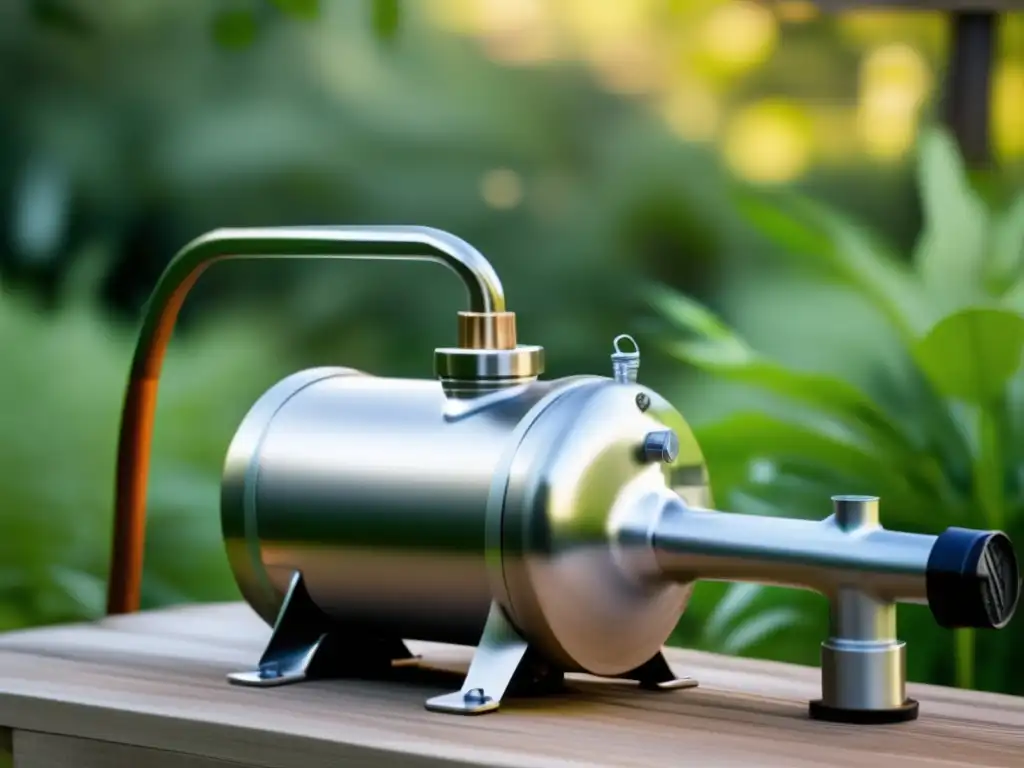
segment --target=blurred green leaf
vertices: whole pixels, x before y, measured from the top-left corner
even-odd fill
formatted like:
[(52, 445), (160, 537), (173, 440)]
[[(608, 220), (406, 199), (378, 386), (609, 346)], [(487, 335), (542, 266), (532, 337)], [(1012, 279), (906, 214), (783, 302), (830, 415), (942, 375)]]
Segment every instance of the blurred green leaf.
[(319, 0), (272, 0), (275, 6), (284, 13), (293, 17), (308, 20), (313, 20), (319, 17), (320, 11), (320, 4)]
[(745, 220), (769, 240), (782, 247), (788, 256), (795, 255), (825, 258), (833, 249), (832, 241), (826, 232), (800, 211), (802, 200), (791, 192), (769, 195), (759, 190), (753, 191), (740, 187), (734, 193), (736, 203)]
[[(1005, 405), (1007, 455), (1007, 463), (1012, 472), (1021, 474), (1024, 480), (1024, 376), (1018, 375), (1012, 377), (1007, 385)], [(1013, 500), (1016, 507), (1024, 504), (1024, 496)], [(1024, 494), (1024, 483), (1018, 483), (1018, 494)]]
[(256, 40), (259, 30), (259, 24), (254, 12), (241, 9), (231, 9), (222, 11), (215, 16), (212, 27), (212, 34), (218, 45), (228, 49), (238, 50), (250, 47)]
[(745, 346), (731, 329), (716, 315), (698, 302), (683, 294), (656, 285), (648, 287), (646, 294), (653, 307), (659, 310), (662, 316), (682, 330), (697, 334), (705, 338), (719, 343), (730, 348), (739, 347), (735, 352), (742, 355)]
[(1012, 285), (1001, 298), (1001, 303), (1004, 308), (1020, 313), (1024, 313), (1024, 276), (1020, 280)]
[(801, 620), (801, 614), (793, 607), (779, 607), (760, 611), (741, 623), (726, 636), (722, 643), (722, 652), (730, 654), (738, 654), (746, 650), (770, 636), (784, 629), (798, 624)]
[[(135, 337), (112, 330), (84, 303), (70, 303), (51, 315), (39, 315), (26, 303), (0, 291), (0, 349), (4, 349), (0, 401), (20, 403), (18, 408), (0, 409), (0, 499), (4, 500), (0, 524), (0, 603), (7, 607), (0, 621), (15, 615), (32, 624), (91, 619), (103, 614), (120, 407)], [(147, 607), (173, 596), (192, 600), (229, 599), (237, 595), (224, 555), (217, 513), (220, 469), (225, 448), (248, 403), (282, 371), (283, 362), (272, 352), (274, 332), (253, 318), (236, 325), (223, 321), (213, 330), (176, 337), (168, 352), (155, 423), (143, 601)], [(68, 387), (67, 370), (75, 371), (73, 386)]]
[(736, 198), (737, 206), (747, 220), (763, 234), (785, 250), (788, 256), (804, 256), (818, 271), (828, 274), (859, 291), (877, 307), (904, 339), (912, 338), (933, 323), (934, 313), (916, 277), (881, 239), (837, 213), (798, 193), (757, 194), (741, 191)]
[(729, 585), (724, 595), (718, 602), (705, 623), (704, 630), (708, 639), (716, 643), (721, 642), (724, 637), (729, 625), (738, 620), (745, 610), (751, 607), (764, 589), (762, 585), (744, 582)]
[(1020, 369), (1024, 347), (1024, 317), (1014, 312), (988, 308), (968, 308), (942, 319), (916, 346), (916, 358), (927, 376), (944, 395), (977, 404), (987, 406), (1002, 395), (1010, 378)]
[(70, 615), (101, 616), (106, 603), (106, 585), (104, 581), (93, 574), (73, 568), (59, 565), (55, 565), (50, 568), (51, 577), (55, 585), (66, 597), (71, 605)]
[(943, 309), (949, 310), (983, 299), (983, 283), (989, 224), (985, 205), (971, 187), (954, 139), (946, 130), (934, 128), (925, 132), (919, 147), (918, 172), (924, 212), (925, 226), (913, 255), (914, 262), (925, 286)]
[(756, 645), (782, 629), (796, 625), (802, 621), (802, 612), (793, 606), (779, 607), (758, 606), (759, 599), (767, 592), (765, 586), (749, 583), (730, 584), (707, 618), (702, 628), (701, 643), (706, 647), (711, 647), (720, 652), (735, 654), (747, 653)]
[(36, 23), (44, 27), (73, 35), (82, 36), (91, 34), (94, 30), (93, 22), (74, 5), (63, 0), (31, 0), (29, 7), (32, 16)]
[(891, 414), (886, 413), (870, 398), (851, 384), (837, 377), (800, 371), (760, 355), (710, 311), (688, 297), (660, 288), (654, 288), (648, 294), (651, 302), (665, 318), (680, 330), (703, 338), (666, 342), (664, 346), (667, 352), (678, 359), (707, 372), (732, 381), (747, 384), (799, 404), (809, 406), (855, 430), (865, 432), (881, 448), (901, 462), (912, 461), (919, 451)]
[(400, 24), (400, 13), (399, 0), (372, 0), (373, 29), (378, 38), (386, 40), (393, 39), (397, 34)]
[(675, 357), (700, 369), (733, 381), (748, 384), (795, 402), (819, 409), (823, 414), (839, 420), (852, 429), (865, 430), (886, 443), (891, 452), (902, 453), (913, 452), (915, 448), (891, 417), (879, 409), (875, 402), (847, 382), (831, 376), (798, 371), (784, 366), (737, 344), (725, 343), (720, 344), (697, 340), (666, 344), (666, 350)]
[(759, 412), (739, 411), (721, 420), (700, 428), (697, 436), (709, 462), (728, 461), (738, 456), (753, 455), (769, 456), (797, 461), (805, 465), (841, 469), (844, 473), (857, 478), (863, 488), (876, 488), (875, 494), (905, 492), (905, 483), (892, 475), (890, 463), (869, 444), (857, 442), (852, 436), (837, 434), (837, 430), (828, 430)]
[[(747, 217), (790, 256), (805, 256), (798, 291), (822, 298), (802, 303), (803, 314), (793, 311), (794, 295), (785, 281), (751, 281), (738, 296), (743, 308), (733, 310), (765, 342), (765, 325), (781, 340), (801, 326), (790, 341), (804, 365), (837, 368), (858, 379), (855, 388), (824, 386), (795, 367), (755, 352), (703, 307), (687, 300), (660, 303), (678, 333), (665, 346), (677, 357), (724, 382), (750, 383), (758, 395), (780, 394), (811, 412), (759, 399), (760, 413), (739, 393), (731, 407), (721, 406), (718, 389), (702, 383), (688, 407), (693, 410), (712, 404), (723, 414), (697, 428), (716, 496), (735, 512), (819, 519), (828, 513), (828, 497), (838, 492), (880, 495), (887, 528), (933, 534), (950, 525), (1005, 530), (1017, 539), (1024, 535), (1024, 438), (1024, 275), (1024, 200), (1015, 200), (1001, 216), (991, 212), (969, 185), (958, 157), (940, 132), (922, 142), (919, 180), (927, 221), (913, 254), (919, 274), (903, 265), (899, 255), (836, 212), (796, 196), (753, 197), (743, 206)], [(968, 687), (979, 685), (1014, 693), (1024, 690), (1024, 677), (1009, 672), (1021, 667), (1021, 628), (999, 636), (963, 634), (940, 640), (933, 621), (914, 615), (903, 625), (922, 647), (934, 647), (913, 664), (915, 676)], [(720, 648), (749, 647), (794, 617), (775, 614), (765, 591), (725, 592), (709, 638)], [(839, 355), (829, 345), (845, 324), (858, 330), (892, 325), (899, 333), (895, 344), (845, 343)], [(893, 434), (906, 435), (909, 450), (887, 451), (878, 417), (889, 417)], [(833, 306), (828, 283), (838, 283), (867, 301)], [(870, 420), (876, 425), (872, 435), (854, 427)], [(726, 642), (721, 635), (726, 628), (740, 633)], [(847, 411), (859, 414), (853, 419), (837, 418)], [(829, 419), (815, 421), (816, 410)]]
[(997, 217), (992, 227), (991, 237), (990, 256), (986, 270), (986, 283), (992, 293), (1001, 294), (1015, 284), (1024, 284), (1024, 194), (1020, 194), (1002, 215)]
[(681, 342), (669, 346), (668, 350), (678, 358), (699, 368), (727, 379), (755, 386), (760, 389), (818, 409), (825, 415), (839, 420), (852, 429), (866, 431), (884, 443), (889, 453), (908, 454), (916, 449), (901, 430), (899, 423), (879, 408), (876, 403), (849, 383), (831, 376), (795, 370), (751, 352), (743, 357), (728, 354), (729, 350), (704, 342)]

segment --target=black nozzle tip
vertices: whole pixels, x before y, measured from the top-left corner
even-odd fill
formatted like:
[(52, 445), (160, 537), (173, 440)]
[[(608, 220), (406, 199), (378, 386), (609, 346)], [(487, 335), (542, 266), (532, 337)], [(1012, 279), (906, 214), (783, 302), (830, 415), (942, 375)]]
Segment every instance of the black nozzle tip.
[(951, 527), (939, 536), (929, 556), (926, 579), (928, 604), (938, 625), (948, 628), (977, 628), (996, 629), (1004, 627), (1015, 613), (1020, 595), (1021, 579), (1016, 556), (1010, 539), (1000, 531), (981, 531)]

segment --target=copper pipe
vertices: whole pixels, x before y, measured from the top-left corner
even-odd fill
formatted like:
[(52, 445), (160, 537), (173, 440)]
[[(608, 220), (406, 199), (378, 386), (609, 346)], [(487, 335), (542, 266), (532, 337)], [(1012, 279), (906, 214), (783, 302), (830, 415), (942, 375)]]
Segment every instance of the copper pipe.
[(216, 261), (228, 258), (339, 258), (425, 260), (444, 264), (457, 273), (467, 288), (471, 312), (493, 314), (506, 312), (502, 284), (488, 261), (469, 244), (446, 232), (424, 227), (307, 227), (220, 229), (204, 235), (189, 243), (174, 257), (158, 281), (147, 308), (133, 358), (123, 409), (117, 457), (113, 540), (110, 567), (107, 614), (135, 613), (140, 605), (145, 538), (146, 500), (152, 435), (159, 380), (165, 352), (183, 302), (201, 273)]

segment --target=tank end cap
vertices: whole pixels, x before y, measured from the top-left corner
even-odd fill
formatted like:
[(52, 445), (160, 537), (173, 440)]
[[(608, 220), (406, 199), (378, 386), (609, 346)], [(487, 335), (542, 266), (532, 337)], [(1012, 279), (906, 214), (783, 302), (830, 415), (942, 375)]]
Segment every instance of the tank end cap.
[(809, 703), (809, 715), (811, 719), (837, 723), (872, 725), (890, 724), (913, 721), (917, 719), (919, 714), (919, 704), (917, 700), (907, 698), (899, 707), (883, 709), (852, 709), (827, 705), (821, 700), (814, 700)]
[(938, 624), (946, 628), (968, 628), (998, 629), (1005, 626), (1014, 615), (1019, 601), (1021, 581), (1017, 559), (1010, 539), (1001, 531), (983, 531), (950, 527), (937, 538), (927, 562), (926, 583), (928, 604)]

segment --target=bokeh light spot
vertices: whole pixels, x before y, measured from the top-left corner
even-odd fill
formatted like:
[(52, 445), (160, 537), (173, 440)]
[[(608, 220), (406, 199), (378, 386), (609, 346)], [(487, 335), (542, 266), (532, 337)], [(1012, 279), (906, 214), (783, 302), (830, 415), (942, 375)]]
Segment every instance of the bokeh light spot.
[(771, 11), (759, 3), (748, 0), (734, 0), (715, 9), (708, 18), (703, 29), (703, 44), (706, 52), (717, 65), (734, 73), (748, 70), (762, 63), (771, 55), (777, 40), (777, 23)]
[(931, 86), (931, 72), (926, 61), (919, 51), (907, 44), (896, 43), (878, 46), (863, 58), (860, 72), (858, 114), (858, 129), (864, 149), (871, 156), (882, 159), (895, 159), (907, 152), (914, 143), (920, 109)]
[(807, 116), (797, 104), (777, 99), (767, 99), (742, 108), (733, 118), (726, 134), (723, 151), (727, 162), (734, 172), (751, 181), (762, 183), (782, 183), (799, 177), (807, 168), (811, 158), (812, 130)]
[(1014, 160), (1024, 157), (1024, 61), (1007, 61), (996, 68), (993, 79), (992, 96), (993, 104), (992, 125), (994, 152), (1004, 161)]
[(485, 203), (489, 206), (496, 209), (511, 209), (516, 207), (521, 203), (523, 196), (523, 190), (521, 178), (516, 172), (508, 169), (494, 169), (485, 173), (481, 181), (480, 193)]

